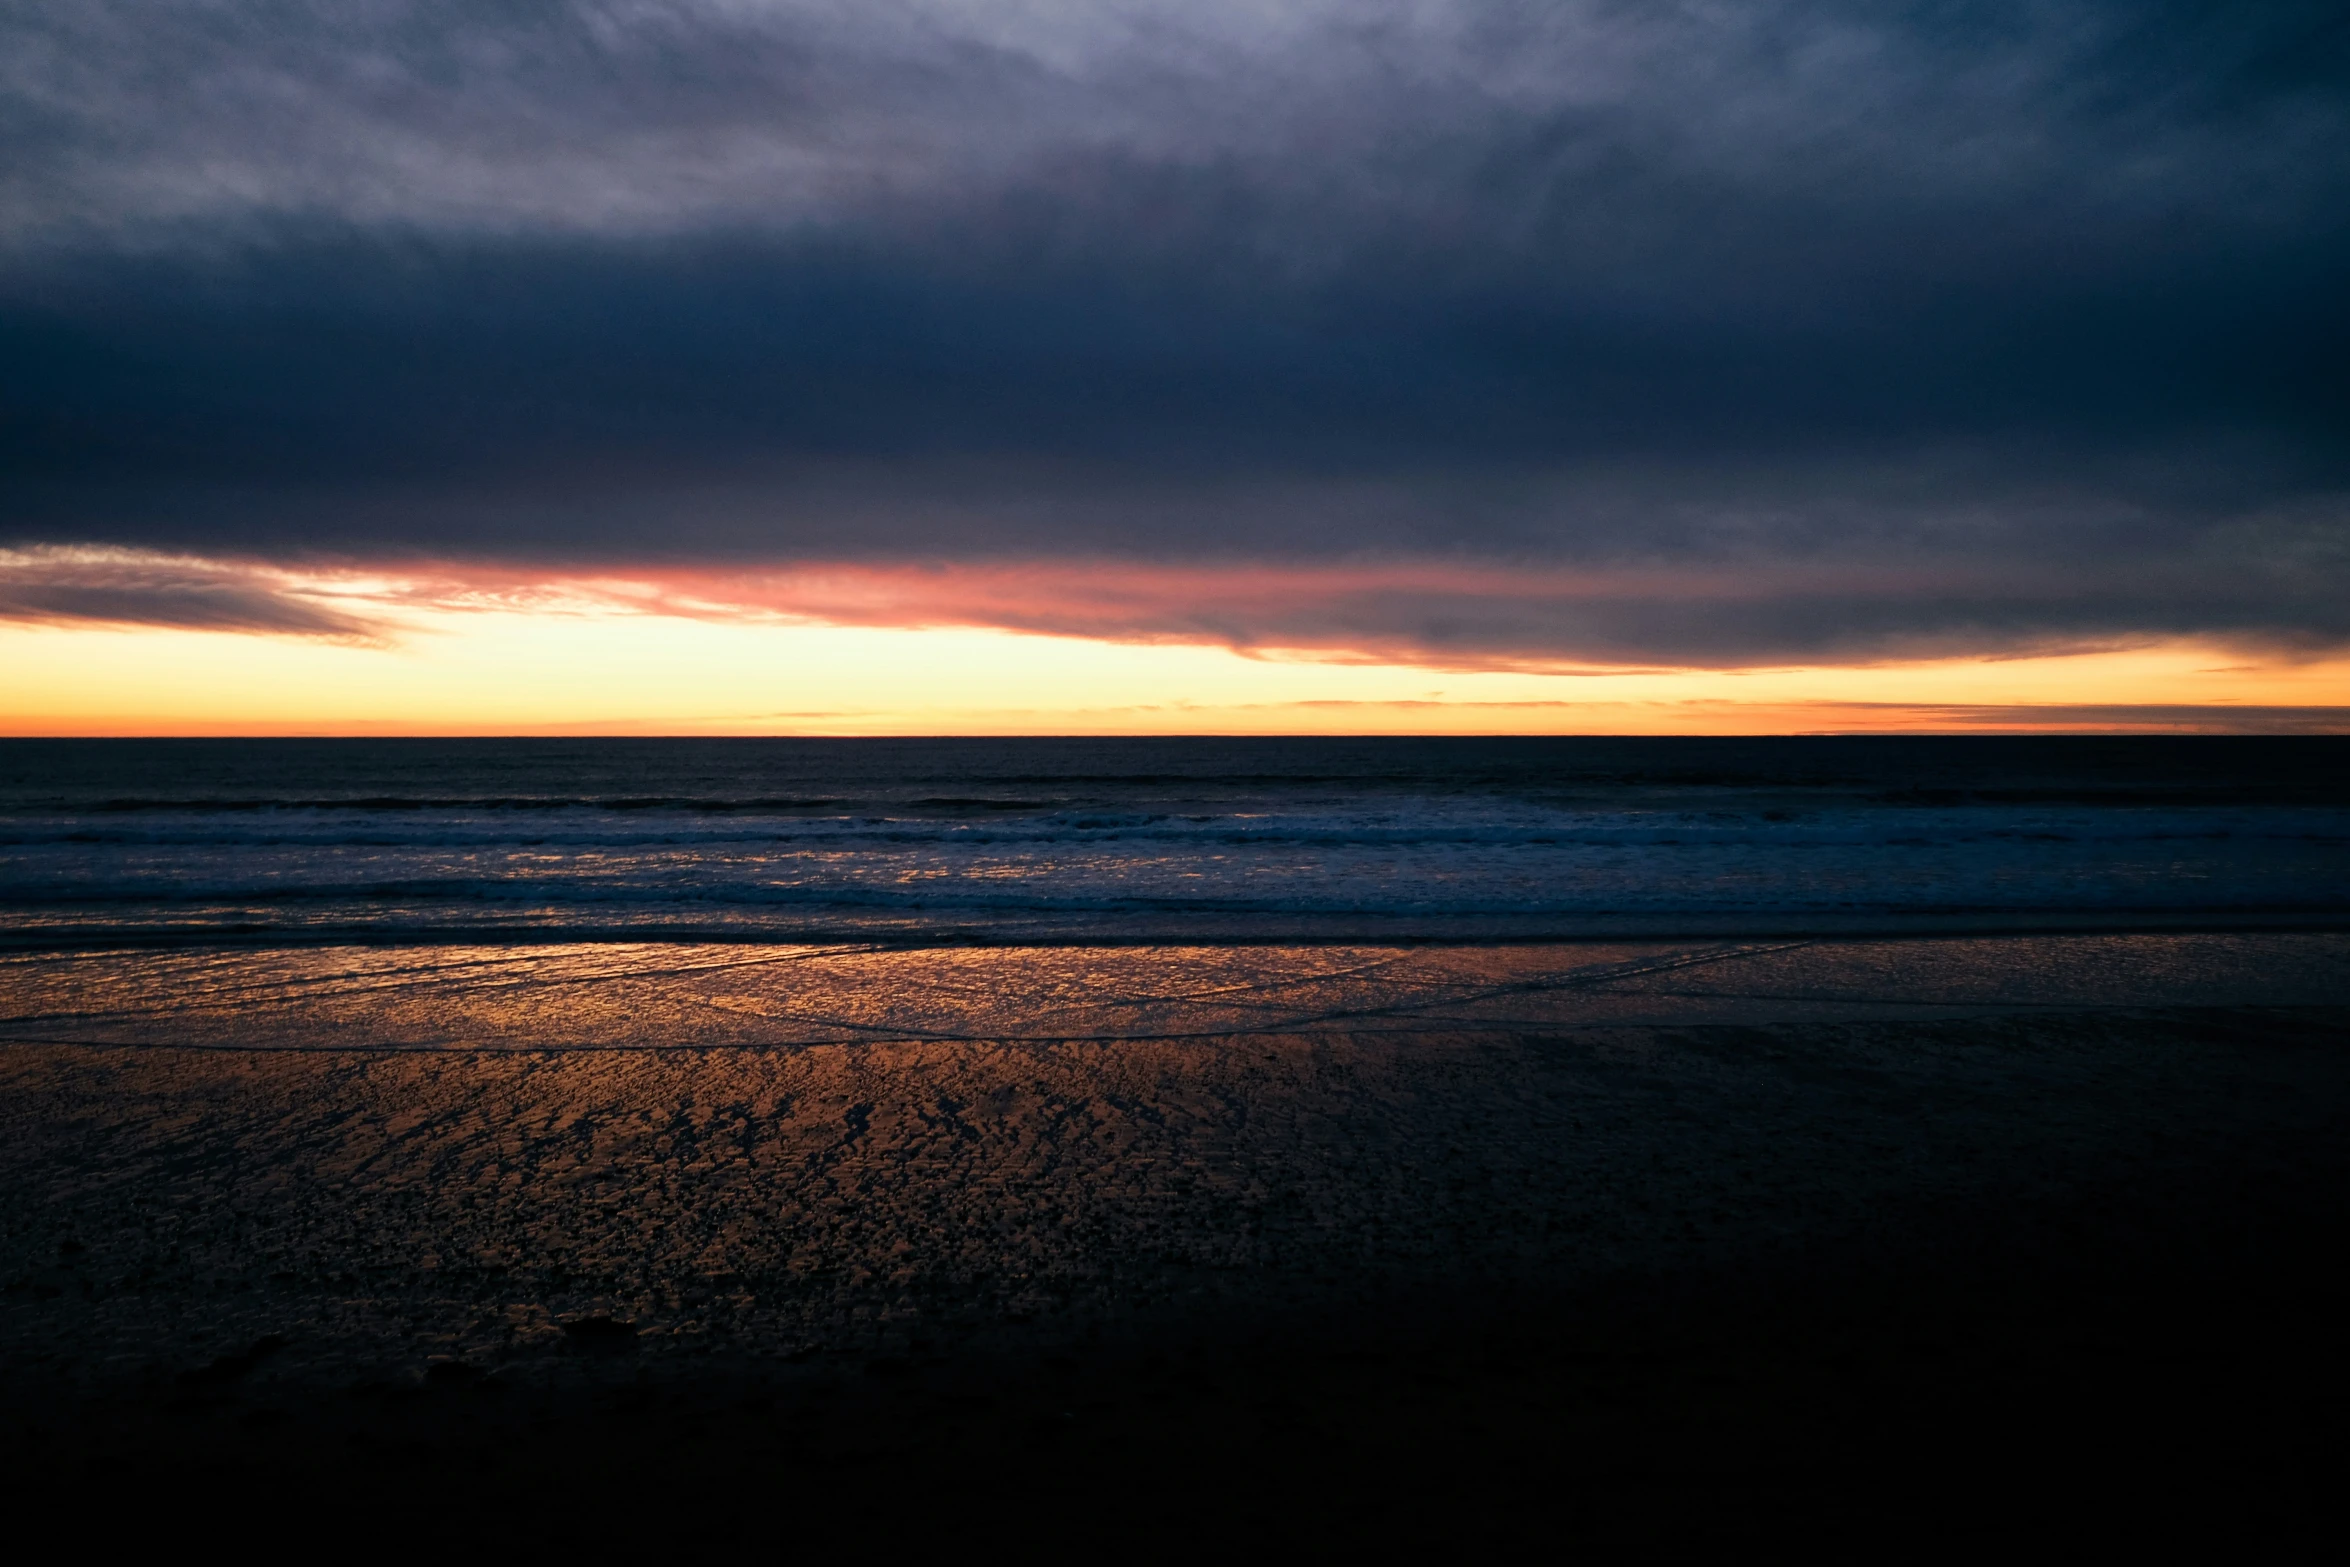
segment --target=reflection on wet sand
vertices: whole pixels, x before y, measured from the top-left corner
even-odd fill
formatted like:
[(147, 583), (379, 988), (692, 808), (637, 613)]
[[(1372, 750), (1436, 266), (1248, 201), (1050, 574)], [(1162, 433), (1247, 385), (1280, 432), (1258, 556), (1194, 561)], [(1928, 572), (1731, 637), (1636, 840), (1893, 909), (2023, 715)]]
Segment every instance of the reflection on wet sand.
[(1254, 1034), (1397, 1032), (1941, 1017), (2022, 1009), (2319, 1003), (2342, 999), (2342, 936), (2266, 933), (1848, 941), (1789, 941), (1389, 947), (921, 948), (628, 944), (21, 953), (0, 957), (0, 1042), (162, 1045), (241, 1049), (490, 1049), (775, 1048), (897, 1040), (1151, 1040)]
[(1986, 1193), (2059, 1193), (2133, 1179), (2163, 1150), (2316, 1133), (2350, 1101), (2343, 935), (2256, 935), (1820, 944), (1484, 948), (884, 950), (656, 946), (15, 955), (0, 965), (0, 1202), (5, 1202), (5, 1350), (14, 1374), (91, 1382), (277, 1348), (249, 1369), (255, 1386), (462, 1367), (522, 1379), (562, 1376), (600, 1330), (635, 1357), (829, 1363), (1089, 1335), (1218, 1312), (1265, 1313), (1418, 1288), (1573, 1283), (1631, 1270), (1715, 1265), (1810, 1236), (1859, 1234), (1903, 1206)]

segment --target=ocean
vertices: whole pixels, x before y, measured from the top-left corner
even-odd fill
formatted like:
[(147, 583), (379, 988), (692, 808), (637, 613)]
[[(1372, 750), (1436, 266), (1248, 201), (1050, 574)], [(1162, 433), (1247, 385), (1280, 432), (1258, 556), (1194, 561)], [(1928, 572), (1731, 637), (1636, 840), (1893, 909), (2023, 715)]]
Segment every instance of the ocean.
[(218, 943), (693, 940), (961, 943), (1450, 941), (2326, 925), (2350, 918), (2350, 742), (2335, 738), (1890, 737), (1779, 739), (1622, 738), (42, 740), (0, 742), (0, 933), (16, 946)]

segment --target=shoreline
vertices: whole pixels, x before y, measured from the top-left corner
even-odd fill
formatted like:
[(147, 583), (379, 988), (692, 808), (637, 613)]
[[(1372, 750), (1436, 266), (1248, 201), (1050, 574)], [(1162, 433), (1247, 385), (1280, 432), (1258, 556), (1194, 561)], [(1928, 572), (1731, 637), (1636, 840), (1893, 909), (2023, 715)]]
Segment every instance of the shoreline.
[(1380, 926), (1354, 914), (1329, 920), (1222, 930), (1184, 923), (1123, 932), (1099, 930), (1104, 921), (1090, 917), (1070, 927), (955, 927), (907, 933), (856, 925), (748, 930), (731, 925), (582, 925), (557, 928), (541, 923), (389, 927), (363, 924), (319, 929), (273, 927), (198, 930), (91, 927), (0, 931), (0, 954), (315, 947), (583, 946), (600, 945), (848, 946), (893, 951), (1037, 948), (1263, 947), (1499, 947), (1643, 941), (1731, 940), (1886, 941), (2073, 935), (2323, 933), (2350, 931), (2350, 909), (2267, 911), (2064, 911), (2039, 914), (1791, 916), (1784, 919), (1622, 918), (1582, 922), (1493, 922), (1490, 927)]
[(1064, 1045), (1194, 1041), (1207, 1048), (1246, 1036), (1365, 1034), (1498, 1036), (1562, 1031), (2001, 1017), (2014, 1013), (2332, 1005), (2350, 995), (2350, 932), (2233, 931), (1717, 941), (1437, 944), (894, 947), (870, 944), (605, 943), (124, 949), (0, 956), (0, 1045), (85, 1044), (248, 1050), (629, 1051), (689, 1048), (796, 1049), (896, 1043)]

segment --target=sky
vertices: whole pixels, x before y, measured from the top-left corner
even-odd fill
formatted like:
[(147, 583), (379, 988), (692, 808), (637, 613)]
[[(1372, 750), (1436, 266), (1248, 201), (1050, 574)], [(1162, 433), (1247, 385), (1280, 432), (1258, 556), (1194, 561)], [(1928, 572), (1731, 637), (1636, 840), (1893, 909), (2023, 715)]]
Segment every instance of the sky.
[(0, 13), (0, 733), (1738, 731), (2011, 728), (2350, 731), (2350, 14), (2334, 3), (1897, 0), (859, 0), (18, 0)]

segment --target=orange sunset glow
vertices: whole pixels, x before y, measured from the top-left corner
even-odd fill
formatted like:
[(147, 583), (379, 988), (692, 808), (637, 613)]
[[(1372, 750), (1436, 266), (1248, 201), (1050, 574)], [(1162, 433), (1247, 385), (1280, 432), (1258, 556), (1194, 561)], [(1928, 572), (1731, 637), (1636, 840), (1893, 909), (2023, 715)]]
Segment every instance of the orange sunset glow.
[[(21, 735), (652, 733), (761, 734), (1285, 733), (2328, 732), (2350, 729), (2350, 659), (2284, 657), (2185, 638), (1991, 659), (1949, 656), (1724, 668), (1591, 663), (1342, 639), (1345, 598), (1376, 593), (1402, 572), (1199, 573), (931, 572), (840, 568), (722, 578), (706, 573), (535, 580), (514, 574), (271, 573), (268, 601), (317, 630), (142, 624), (29, 612), (0, 625), (0, 732)], [(1223, 606), (1335, 604), (1319, 645), (1239, 645), (1186, 618), (1191, 598)], [(1484, 573), (1444, 585), (1503, 602), (1625, 589), (1622, 582), (1506, 581)], [(216, 587), (224, 569), (181, 563)]]

